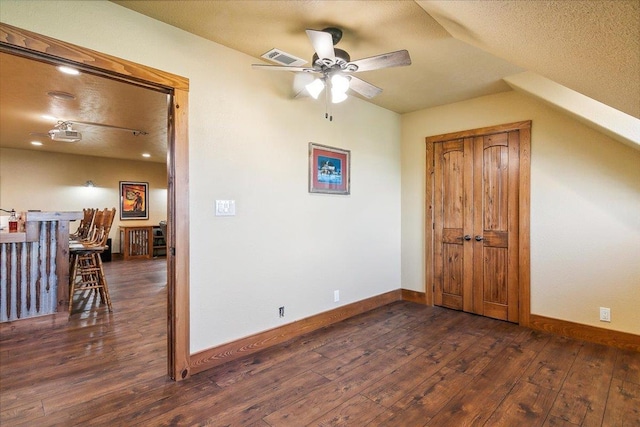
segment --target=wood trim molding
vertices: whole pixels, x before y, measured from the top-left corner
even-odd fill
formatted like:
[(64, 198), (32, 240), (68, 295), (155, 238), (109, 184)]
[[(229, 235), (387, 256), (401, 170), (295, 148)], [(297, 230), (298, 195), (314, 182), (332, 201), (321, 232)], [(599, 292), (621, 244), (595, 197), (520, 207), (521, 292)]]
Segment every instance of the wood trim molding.
[(606, 329), (588, 325), (580, 324), (568, 321), (530, 314), (529, 319), (529, 328), (549, 332), (555, 334), (577, 339), (619, 348), (640, 352), (640, 335)]
[(9, 25), (4, 23), (0, 23), (0, 42), (22, 53), (23, 56), (30, 56), (34, 53), (41, 54), (33, 57), (38, 58), (55, 59), (61, 62), (74, 65), (86, 70), (92, 70), (96, 73), (107, 75), (112, 78), (116, 76), (122, 76), (122, 80), (151, 87), (159, 87), (189, 91), (189, 80), (186, 78), (89, 49)]
[(530, 294), (530, 217), (531, 151), (531, 121), (526, 122), (521, 122), (520, 130), (519, 189), (519, 245), (518, 252), (519, 274), (519, 325), (528, 327), (530, 322)]
[(198, 352), (191, 356), (191, 374), (195, 374), (239, 358), (258, 352), (296, 337), (319, 329), (371, 310), (402, 299), (402, 292), (398, 289), (324, 312), (275, 328), (239, 339), (232, 342)]
[(189, 377), (190, 354), (189, 325), (189, 240), (188, 181), (189, 177), (188, 158), (189, 149), (188, 132), (188, 98), (189, 80), (183, 77), (132, 62), (15, 27), (0, 22), (0, 51), (50, 63), (70, 65), (90, 73), (142, 86), (172, 94), (173, 102), (173, 112), (169, 118), (169, 155), (168, 174), (170, 178), (168, 196), (168, 220), (174, 219), (174, 223), (169, 225), (174, 237), (173, 243), (180, 256), (167, 256), (168, 270), (168, 373), (173, 379), (180, 380)]
[(416, 303), (424, 305), (433, 305), (427, 303), (427, 298), (425, 292), (421, 292), (410, 290), (405, 289), (401, 289), (402, 300)]
[(427, 137), (426, 148), (426, 158), (425, 219), (425, 289), (426, 302), (428, 306), (434, 305), (434, 288), (435, 284), (434, 279), (434, 231), (433, 227), (435, 222), (434, 211), (434, 186), (435, 160), (434, 145)]
[(169, 249), (167, 255), (168, 272), (173, 271), (172, 275), (168, 277), (168, 289), (172, 292), (168, 299), (172, 337), (168, 341), (169, 361), (173, 362), (168, 366), (170, 375), (174, 379), (180, 380), (188, 378), (190, 374), (190, 322), (189, 311), (190, 279), (189, 200), (189, 168), (188, 137), (188, 92), (180, 89), (175, 89), (172, 106), (173, 123), (174, 127), (173, 138), (174, 149), (169, 151), (174, 155), (168, 162), (171, 192), (168, 209), (170, 221), (171, 236)]
[(524, 129), (530, 129), (531, 125), (531, 120), (523, 121), (486, 127), (455, 132), (445, 134), (426, 137), (426, 143), (442, 142), (452, 140), (491, 134)]
[[(253, 354), (294, 338), (355, 316), (396, 301), (403, 300), (426, 305), (426, 293), (403, 289), (399, 289), (331, 310), (275, 328), (255, 334), (193, 354), (191, 358), (190, 375), (196, 374), (231, 361)], [(531, 324), (530, 328), (579, 339), (636, 351), (640, 351), (640, 336), (593, 327), (530, 314)]]

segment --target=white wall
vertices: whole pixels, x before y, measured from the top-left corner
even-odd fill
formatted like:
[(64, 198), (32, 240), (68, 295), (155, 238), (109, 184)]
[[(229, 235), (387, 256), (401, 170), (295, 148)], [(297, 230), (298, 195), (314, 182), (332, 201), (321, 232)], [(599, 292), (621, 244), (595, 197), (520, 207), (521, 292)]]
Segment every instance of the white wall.
[[(120, 252), (120, 237), (118, 231), (119, 225), (156, 225), (162, 220), (166, 220), (167, 202), (167, 176), (165, 164), (141, 161), (132, 161), (14, 149), (1, 148), (0, 153), (0, 207), (14, 209), (18, 212), (30, 210), (53, 211), (80, 211), (84, 208), (116, 208), (117, 212), (110, 233), (112, 240), (112, 251), (116, 253)], [(140, 181), (149, 183), (149, 220), (130, 220), (120, 221), (119, 202), (119, 181)], [(97, 186), (89, 189), (83, 185), (88, 180), (92, 180)], [(71, 223), (70, 230), (75, 231), (78, 223)]]
[[(324, 120), (324, 105), (318, 101), (289, 99), (291, 76), (286, 73), (262, 73), (250, 68), (255, 59), (104, 1), (0, 1), (0, 18), (2, 22), (190, 78), (189, 108), (191, 247), (191, 348), (194, 352), (400, 287), (400, 116), (352, 97), (334, 108), (334, 122)], [(352, 150), (351, 196), (308, 194), (308, 141)], [(214, 217), (215, 199), (235, 199), (237, 208), (236, 217)], [(286, 318), (278, 319), (278, 306), (286, 306)], [(333, 303), (333, 290), (340, 290), (341, 302)]]
[[(640, 174), (640, 152), (622, 144), (527, 96), (514, 92), (509, 92), (402, 115), (402, 287), (424, 292), (425, 137), (452, 132), (532, 119), (531, 206), (531, 313), (640, 335)], [(611, 307), (612, 323), (603, 323), (598, 320), (600, 306)]]

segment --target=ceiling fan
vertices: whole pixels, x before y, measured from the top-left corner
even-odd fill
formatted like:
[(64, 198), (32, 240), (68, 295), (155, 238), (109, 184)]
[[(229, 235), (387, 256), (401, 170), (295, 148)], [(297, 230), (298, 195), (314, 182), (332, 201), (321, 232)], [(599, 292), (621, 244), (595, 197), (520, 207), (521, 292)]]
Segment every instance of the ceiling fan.
[[(351, 61), (350, 56), (346, 51), (333, 47), (342, 39), (342, 30), (334, 27), (329, 27), (320, 31), (307, 29), (306, 32), (315, 51), (311, 67), (283, 66), (273, 65), (253, 64), (253, 68), (280, 71), (290, 71), (316, 74), (318, 77), (305, 86), (306, 90), (313, 98), (317, 99), (321, 92), (327, 87), (326, 93), (327, 105), (330, 94), (332, 103), (338, 103), (344, 101), (347, 97), (346, 93), (349, 89), (369, 99), (375, 97), (383, 90), (351, 74), (355, 73), (391, 67), (411, 65), (411, 59), (407, 50), (400, 50), (362, 59)], [(326, 113), (325, 117), (332, 121), (332, 116)]]
[(70, 142), (77, 142), (82, 140), (82, 134), (78, 131), (73, 129), (73, 124), (79, 124), (103, 127), (125, 131), (132, 132), (134, 136), (142, 135), (146, 135), (149, 133), (143, 130), (127, 128), (106, 124), (92, 122), (73, 120), (59, 120), (53, 129), (52, 129), (46, 133), (41, 133), (33, 132), (29, 135), (47, 137), (55, 141)]

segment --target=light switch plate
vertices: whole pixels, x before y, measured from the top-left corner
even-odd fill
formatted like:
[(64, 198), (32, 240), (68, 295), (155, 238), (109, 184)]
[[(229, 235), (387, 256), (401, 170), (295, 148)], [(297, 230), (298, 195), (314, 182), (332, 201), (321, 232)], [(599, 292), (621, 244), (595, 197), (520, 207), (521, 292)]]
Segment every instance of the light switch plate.
[(236, 214), (235, 205), (235, 200), (215, 200), (215, 216), (233, 216)]

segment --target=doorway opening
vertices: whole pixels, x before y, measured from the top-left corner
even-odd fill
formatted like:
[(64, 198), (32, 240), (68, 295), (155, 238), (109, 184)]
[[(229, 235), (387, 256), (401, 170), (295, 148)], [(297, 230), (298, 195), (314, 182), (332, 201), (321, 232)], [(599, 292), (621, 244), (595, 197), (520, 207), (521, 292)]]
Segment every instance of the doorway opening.
[(163, 92), (169, 94), (167, 130), (167, 267), (167, 366), (169, 376), (178, 381), (190, 376), (189, 327), (189, 250), (188, 173), (188, 79), (41, 35), (5, 24), (0, 22), (0, 51), (44, 62), (71, 66), (83, 72)]

